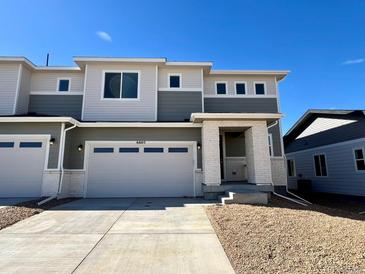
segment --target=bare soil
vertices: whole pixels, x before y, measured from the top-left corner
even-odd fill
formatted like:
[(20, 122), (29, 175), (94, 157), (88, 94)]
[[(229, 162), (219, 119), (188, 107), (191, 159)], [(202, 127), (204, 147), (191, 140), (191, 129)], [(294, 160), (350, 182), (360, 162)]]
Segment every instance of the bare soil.
[(34, 200), (25, 202), (12, 206), (5, 207), (0, 209), (0, 230), (13, 224), (30, 217), (34, 215), (62, 204), (70, 202), (76, 200), (75, 198), (68, 198), (64, 199), (58, 199), (60, 200), (55, 199), (48, 202), (42, 205), (38, 206), (37, 203), (42, 200)]
[[(242, 205), (208, 206), (206, 210), (212, 224), (237, 274), (238, 273), (365, 273), (365, 216), (346, 210), (319, 205), (313, 205), (306, 207), (292, 203), (274, 196), (269, 205), (265, 206)], [(352, 204), (350, 208), (357, 212), (361, 211)]]

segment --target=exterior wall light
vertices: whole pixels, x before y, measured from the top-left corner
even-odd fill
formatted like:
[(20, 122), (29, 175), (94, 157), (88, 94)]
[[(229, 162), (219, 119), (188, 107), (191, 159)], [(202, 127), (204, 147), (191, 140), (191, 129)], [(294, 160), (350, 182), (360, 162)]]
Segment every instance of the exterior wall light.
[(197, 149), (200, 150), (201, 149), (201, 145), (199, 141), (197, 144)]
[(79, 152), (83, 151), (83, 146), (81, 143), (77, 148), (77, 149)]
[(52, 145), (55, 143), (55, 138), (52, 137), (49, 142), (51, 146)]

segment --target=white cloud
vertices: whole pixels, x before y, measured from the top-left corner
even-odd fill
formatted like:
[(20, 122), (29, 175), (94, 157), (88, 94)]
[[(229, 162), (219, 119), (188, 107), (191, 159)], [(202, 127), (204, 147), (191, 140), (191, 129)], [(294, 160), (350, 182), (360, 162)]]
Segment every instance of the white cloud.
[(111, 37), (107, 32), (101, 31), (97, 31), (96, 33), (99, 38), (107, 42), (112, 42), (112, 38)]
[(347, 60), (342, 63), (342, 65), (345, 65), (358, 64), (365, 62), (365, 58), (361, 58), (357, 59)]

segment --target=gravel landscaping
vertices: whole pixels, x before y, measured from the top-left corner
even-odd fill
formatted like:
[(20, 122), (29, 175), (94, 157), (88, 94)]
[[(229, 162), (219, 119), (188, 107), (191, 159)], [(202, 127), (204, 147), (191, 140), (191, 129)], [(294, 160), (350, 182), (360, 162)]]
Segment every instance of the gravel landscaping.
[(210, 206), (205, 209), (228, 257), (237, 273), (365, 273), (365, 216), (350, 211), (318, 205), (304, 207), (273, 196), (271, 203), (267, 206), (240, 205)]
[(8, 206), (0, 209), (0, 230), (13, 224), (32, 216), (40, 213), (45, 210), (47, 210), (62, 204), (70, 202), (75, 200), (75, 198), (69, 198), (65, 199), (58, 199), (60, 200), (55, 199), (50, 201), (49, 202), (39, 206), (37, 204), (41, 199), (20, 203), (16, 205), (12, 206)]

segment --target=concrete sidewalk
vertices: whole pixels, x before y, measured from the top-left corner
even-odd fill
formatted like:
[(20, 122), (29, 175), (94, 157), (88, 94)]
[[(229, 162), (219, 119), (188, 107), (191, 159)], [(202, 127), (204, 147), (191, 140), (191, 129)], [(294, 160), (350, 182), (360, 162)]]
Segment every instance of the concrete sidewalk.
[(0, 231), (0, 273), (142, 273), (234, 273), (227, 257), (206, 215), (203, 207), (204, 201), (197, 199), (153, 198), (139, 199), (85, 199), (72, 202), (24, 220), (12, 226)]

